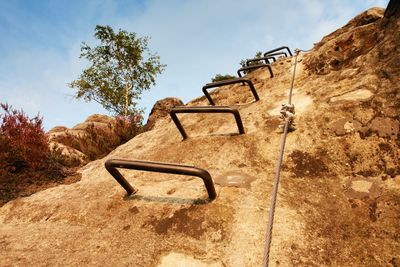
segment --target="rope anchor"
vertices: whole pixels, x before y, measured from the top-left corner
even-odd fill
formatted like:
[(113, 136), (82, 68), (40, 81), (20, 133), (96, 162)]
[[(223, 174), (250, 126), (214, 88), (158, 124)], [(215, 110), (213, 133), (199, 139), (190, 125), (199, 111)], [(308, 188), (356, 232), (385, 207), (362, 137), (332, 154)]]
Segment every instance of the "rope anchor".
[(286, 122), (288, 122), (288, 132), (291, 132), (297, 129), (295, 127), (296, 125), (294, 121), (295, 117), (295, 106), (292, 104), (282, 104), (282, 106), (280, 112), (280, 118), (281, 122), (278, 128), (281, 133), (283, 133), (283, 130), (285, 126)]
[(292, 96), (294, 84), (296, 69), (296, 68), (298, 61), (298, 56), (301, 51), (300, 49), (296, 48), (295, 51), (295, 60), (294, 65), (291, 82), (289, 94), (289, 99), (288, 104), (282, 104), (281, 110), (280, 113), (280, 118), (281, 122), (278, 128), (278, 132), (280, 133), (284, 133), (284, 129), (287, 122), (287, 132), (291, 132), (295, 130), (296, 130), (294, 121), (295, 117), (295, 108), (293, 104), (292, 103)]

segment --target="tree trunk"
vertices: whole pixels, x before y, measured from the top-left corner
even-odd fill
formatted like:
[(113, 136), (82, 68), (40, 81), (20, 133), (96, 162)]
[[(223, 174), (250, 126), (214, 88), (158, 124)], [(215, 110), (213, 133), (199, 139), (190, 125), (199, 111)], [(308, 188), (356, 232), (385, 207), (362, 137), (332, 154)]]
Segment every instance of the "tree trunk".
[(125, 88), (126, 89), (125, 94), (125, 107), (124, 114), (126, 118), (128, 114), (129, 96), (129, 83), (126, 83)]

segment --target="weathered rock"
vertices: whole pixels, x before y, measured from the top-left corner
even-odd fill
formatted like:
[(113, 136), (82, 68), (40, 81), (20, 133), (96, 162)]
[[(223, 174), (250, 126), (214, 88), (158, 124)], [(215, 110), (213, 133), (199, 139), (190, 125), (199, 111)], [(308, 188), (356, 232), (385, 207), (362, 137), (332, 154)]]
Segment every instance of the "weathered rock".
[(48, 130), (48, 134), (59, 133), (59, 132), (63, 132), (67, 130), (68, 130), (68, 128), (64, 126), (57, 126), (53, 127), (49, 132)]
[(114, 119), (106, 115), (100, 114), (93, 114), (86, 118), (85, 122), (90, 123), (88, 122), (101, 123), (106, 124), (113, 123), (114, 121)]
[(98, 114), (92, 114), (94, 115), (90, 115), (83, 123), (76, 124), (72, 129), (77, 130), (81, 130), (85, 131), (89, 127), (87, 126), (92, 126), (100, 128), (103, 130), (110, 131), (112, 127), (115, 123), (115, 119), (106, 115)]
[(180, 106), (184, 105), (184, 104), (180, 99), (172, 97), (168, 97), (161, 100), (158, 100), (154, 105), (149, 115), (148, 121), (147, 122), (143, 129), (145, 131), (151, 130), (159, 119), (169, 116), (169, 112), (173, 107)]
[[(266, 70), (256, 70), (245, 77), (262, 80), (256, 87), (261, 101), (254, 102), (249, 89), (240, 85), (221, 87), (213, 95), (219, 105), (237, 104), (247, 134), (237, 136), (237, 128), (232, 117), (225, 114), (199, 114), (179, 117), (190, 138), (182, 142), (180, 134), (171, 120), (160, 119), (151, 130), (137, 136), (105, 158), (90, 163), (83, 168), (81, 181), (74, 184), (61, 186), (10, 202), (0, 209), (0, 253), (1, 265), (50, 265), (169, 266), (262, 266), (271, 192), (281, 137), (275, 131), (279, 123), (278, 112), (282, 103), (286, 103), (293, 57), (272, 64), (274, 79), (265, 76)], [(400, 104), (399, 71), (399, 19), (391, 18), (384, 23), (371, 10), (359, 16), (346, 27), (330, 35), (310, 52), (299, 56), (293, 98), (296, 109), (296, 131), (288, 133), (276, 209), (269, 265), (284, 266), (397, 266), (400, 258), (400, 148), (398, 128)], [(206, 168), (220, 185), (216, 185), (217, 198), (209, 204), (199, 200), (208, 197), (201, 180), (196, 178), (130, 170), (120, 171), (138, 189), (138, 193), (129, 197), (103, 167), (107, 158), (137, 159), (178, 163)], [(330, 67), (330, 52), (346, 60), (338, 65), (339, 72)], [(198, 98), (187, 105), (207, 105), (207, 99)], [(380, 42), (376, 42), (368, 35), (374, 28)], [(334, 50), (336, 44), (340, 44), (343, 54)], [(364, 39), (368, 50), (361, 46)], [(354, 40), (347, 47), (346, 40)]]
[(374, 132), (378, 134), (378, 136), (383, 137), (387, 137), (395, 140), (398, 138), (399, 130), (399, 122), (400, 121), (389, 118), (377, 117), (372, 120), (370, 128), (372, 132)]
[(87, 155), (76, 149), (58, 142), (50, 141), (49, 143), (50, 149), (54, 151), (60, 155), (59, 160), (60, 158), (62, 164), (65, 166), (76, 166), (81, 165), (88, 162), (89, 160)]
[(397, 0), (390, 0), (387, 7), (385, 11), (385, 17), (388, 18), (395, 16), (400, 16), (400, 2)]
[(337, 120), (330, 124), (329, 127), (333, 133), (337, 135), (338, 136), (343, 136), (347, 134), (358, 132), (358, 131), (363, 130), (363, 125), (359, 122), (355, 120), (348, 118), (344, 118)]
[(372, 8), (357, 16), (342, 28), (325, 37), (318, 43), (314, 46), (314, 51), (310, 56), (305, 58), (304, 63), (309, 71), (316, 74), (326, 74), (332, 71), (336, 71), (347, 68), (351, 65), (350, 63), (354, 64), (354, 60), (359, 56), (367, 54), (378, 43), (378, 29), (379, 25), (375, 22), (379, 20), (383, 17), (384, 9), (378, 8)]
[(364, 101), (370, 99), (373, 95), (374, 94), (370, 91), (366, 89), (359, 89), (354, 91), (353, 91), (337, 96), (332, 97), (330, 100), (330, 102), (346, 101), (355, 101), (359, 100)]
[(111, 150), (106, 147), (111, 146), (116, 147), (120, 141), (115, 132), (115, 119), (105, 115), (97, 114), (93, 114), (87, 118), (84, 122), (76, 125), (71, 129), (61, 126), (55, 127), (48, 132), (48, 136), (51, 149), (56, 150), (62, 157), (62, 163), (67, 166), (76, 166), (84, 164), (89, 161), (105, 155), (105, 154)]

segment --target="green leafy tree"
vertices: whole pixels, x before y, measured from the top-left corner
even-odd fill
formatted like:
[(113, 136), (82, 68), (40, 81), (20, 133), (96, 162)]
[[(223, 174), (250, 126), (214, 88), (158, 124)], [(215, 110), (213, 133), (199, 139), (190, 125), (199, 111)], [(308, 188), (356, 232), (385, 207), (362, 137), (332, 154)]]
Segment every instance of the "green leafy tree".
[(140, 99), (141, 95), (144, 90), (149, 90), (152, 85), (155, 85), (155, 81), (157, 74), (161, 74), (166, 65), (161, 64), (159, 56), (155, 53), (150, 52), (148, 46), (149, 37), (137, 37), (135, 33), (130, 33), (120, 29), (117, 34), (110, 26), (106, 26), (96, 25), (94, 37), (99, 40), (101, 44), (93, 48), (82, 41), (80, 58), (86, 58), (91, 64), (88, 68), (84, 70), (78, 79), (68, 83), (69, 87), (77, 89), (75, 96), (78, 100), (82, 98), (86, 101), (94, 101), (99, 103), (106, 109), (116, 115), (122, 115), (126, 116), (140, 113), (136, 106), (136, 100)]
[(216, 76), (210, 80), (213, 82), (216, 82), (229, 79), (237, 78), (237, 77), (227, 74), (226, 75), (216, 74)]
[[(259, 51), (258, 51), (253, 58), (257, 59), (258, 58), (262, 58), (263, 56), (263, 52)], [(242, 59), (239, 64), (243, 67), (247, 67), (246, 62), (248, 59)], [(258, 64), (263, 63), (262, 61), (254, 61), (256, 62), (252, 62), (249, 64), (250, 66)]]

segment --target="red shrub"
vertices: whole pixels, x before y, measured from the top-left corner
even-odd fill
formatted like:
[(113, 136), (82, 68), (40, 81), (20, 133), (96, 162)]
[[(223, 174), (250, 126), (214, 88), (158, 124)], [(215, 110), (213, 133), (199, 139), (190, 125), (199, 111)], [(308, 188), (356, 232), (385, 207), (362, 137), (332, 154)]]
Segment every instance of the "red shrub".
[(139, 114), (135, 115), (123, 116), (118, 115), (116, 118), (115, 131), (114, 129), (115, 134), (119, 137), (119, 144), (122, 144), (128, 141), (136, 135), (137, 135), (140, 130), (142, 126), (141, 121), (142, 123), (142, 116)]
[(42, 119), (38, 115), (31, 119), (21, 110), (21, 111), (16, 110), (7, 104), (0, 104), (1, 107), (5, 113), (1, 116), (0, 135), (0, 167), (7, 172), (17, 172), (23, 169), (28, 168), (34, 171), (45, 168), (50, 156), (50, 151), (47, 138), (42, 126)]

